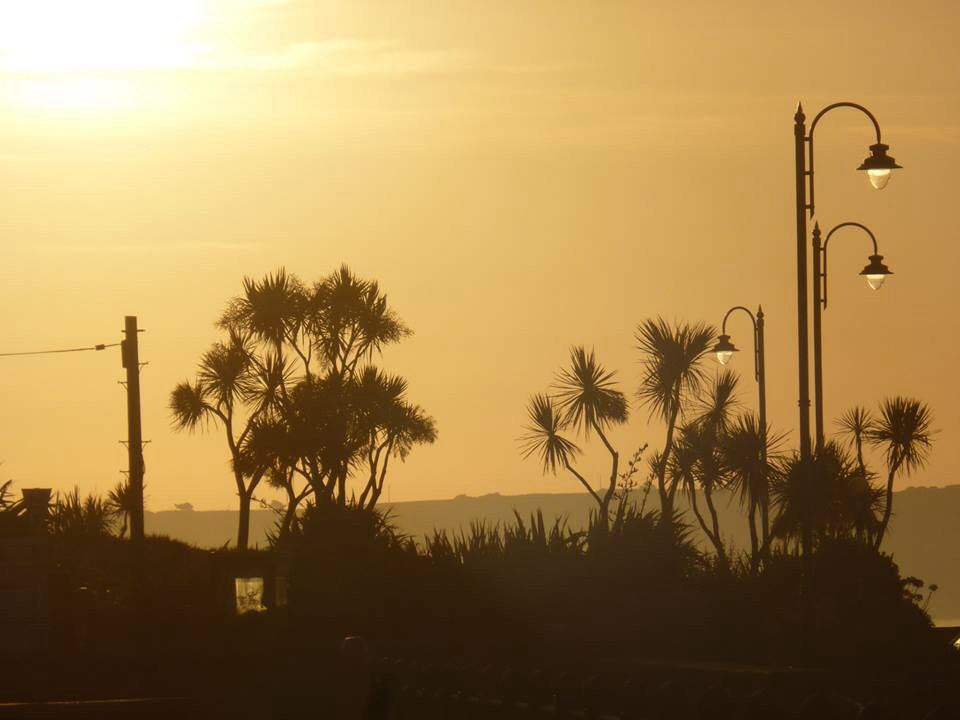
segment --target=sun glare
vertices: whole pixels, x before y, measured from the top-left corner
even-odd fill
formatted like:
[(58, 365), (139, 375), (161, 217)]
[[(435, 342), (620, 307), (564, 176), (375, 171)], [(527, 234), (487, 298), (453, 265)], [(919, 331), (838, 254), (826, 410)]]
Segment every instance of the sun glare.
[(91, 108), (114, 107), (130, 104), (138, 95), (132, 81), (122, 75), (141, 71), (182, 69), (192, 67), (205, 50), (197, 38), (197, 31), (205, 19), (204, 0), (164, 0), (160, 2), (135, 0), (0, 0), (0, 71), (5, 77), (5, 99), (13, 104), (50, 108)]
[(191, 43), (191, 32), (203, 21), (202, 0), (165, 0), (161, 3), (129, 0), (0, 0), (0, 66), (5, 72), (50, 73), (155, 69), (188, 66), (200, 49)]

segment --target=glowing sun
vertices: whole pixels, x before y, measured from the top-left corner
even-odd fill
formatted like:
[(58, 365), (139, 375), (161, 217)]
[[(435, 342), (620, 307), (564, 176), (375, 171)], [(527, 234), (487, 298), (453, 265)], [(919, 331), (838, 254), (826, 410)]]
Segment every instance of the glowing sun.
[(204, 21), (204, 0), (0, 0), (0, 74), (5, 76), (8, 98), (20, 104), (54, 107), (99, 107), (122, 103), (130, 94), (133, 85), (127, 75), (140, 71), (190, 68), (205, 50), (195, 39), (197, 29)]

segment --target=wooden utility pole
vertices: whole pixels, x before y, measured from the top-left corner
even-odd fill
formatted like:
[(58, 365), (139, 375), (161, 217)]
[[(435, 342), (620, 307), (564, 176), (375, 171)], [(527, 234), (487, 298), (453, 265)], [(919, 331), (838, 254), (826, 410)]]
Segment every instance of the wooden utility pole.
[(122, 362), (126, 372), (126, 381), (128, 420), (128, 482), (131, 495), (130, 523), (131, 541), (141, 542), (144, 537), (143, 484), (144, 471), (140, 392), (140, 369), (137, 320), (136, 316), (125, 316), (125, 338), (122, 343)]

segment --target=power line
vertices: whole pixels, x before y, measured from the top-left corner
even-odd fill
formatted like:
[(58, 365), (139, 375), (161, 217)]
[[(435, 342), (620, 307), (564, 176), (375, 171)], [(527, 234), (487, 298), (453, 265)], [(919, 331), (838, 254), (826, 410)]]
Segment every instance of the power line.
[(87, 351), (101, 351), (105, 349), (120, 346), (121, 342), (109, 344), (98, 344), (88, 347), (73, 348), (52, 350), (18, 352), (0, 353), (0, 357), (29, 356), (52, 354), (71, 353)]

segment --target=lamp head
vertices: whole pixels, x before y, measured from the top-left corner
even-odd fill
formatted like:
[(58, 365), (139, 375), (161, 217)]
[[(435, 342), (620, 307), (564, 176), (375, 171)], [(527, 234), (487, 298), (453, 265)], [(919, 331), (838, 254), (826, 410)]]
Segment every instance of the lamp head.
[(730, 340), (730, 336), (725, 334), (720, 334), (712, 352), (715, 353), (720, 364), (726, 366), (732, 357), (733, 353), (739, 350), (734, 346)]
[(902, 168), (888, 153), (889, 145), (878, 143), (870, 146), (871, 153), (861, 164), (858, 169), (866, 172), (873, 187), (879, 190), (884, 188), (888, 182), (892, 170)]
[(874, 290), (878, 290), (883, 284), (887, 276), (894, 274), (883, 262), (883, 256), (879, 255), (870, 255), (868, 263), (859, 274), (865, 277), (870, 287)]

